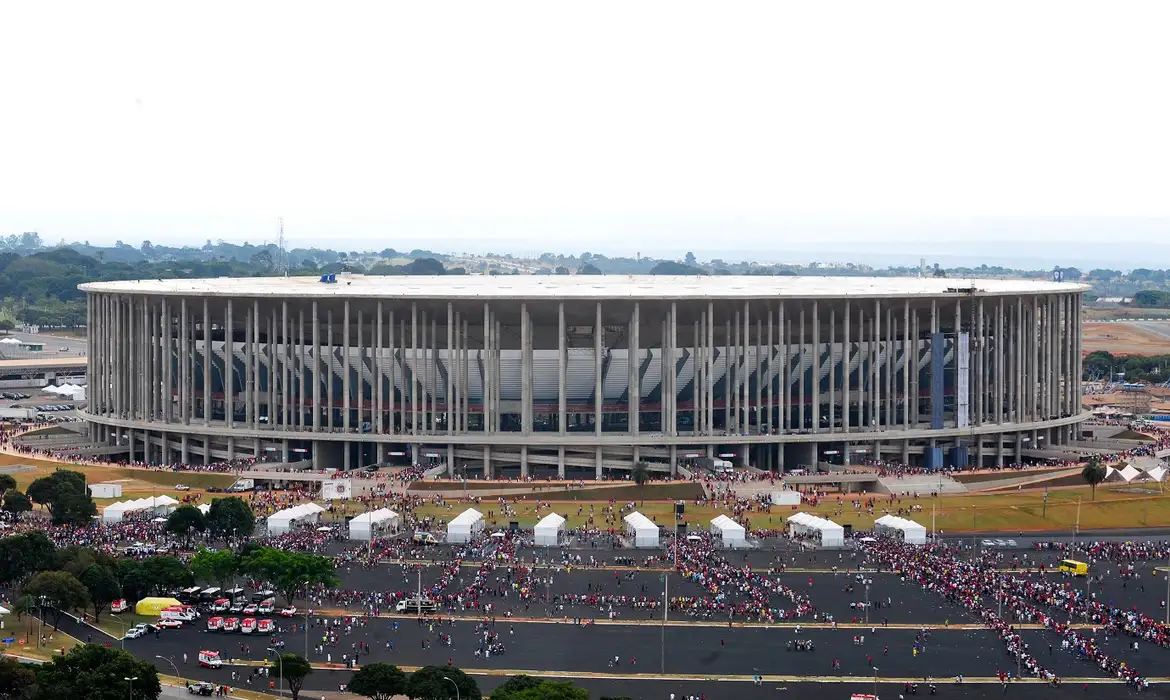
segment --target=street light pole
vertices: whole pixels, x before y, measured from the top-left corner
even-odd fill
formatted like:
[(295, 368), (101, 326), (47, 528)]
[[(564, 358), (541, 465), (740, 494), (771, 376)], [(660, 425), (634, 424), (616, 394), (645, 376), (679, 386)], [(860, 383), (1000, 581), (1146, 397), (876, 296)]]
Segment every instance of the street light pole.
[(165, 657), (160, 655), (156, 655), (155, 658), (163, 660), (170, 664), (172, 668), (175, 672), (175, 676), (180, 679), (181, 683), (184, 680), (181, 675), (178, 671), (173, 659)]
[(278, 697), (283, 697), (283, 660), (278, 650), (268, 646), (267, 651), (275, 654), (278, 661), (279, 688), (278, 693)]
[(877, 698), (878, 674), (879, 670), (877, 666), (872, 667), (874, 675), (874, 697)]
[(669, 573), (663, 573), (664, 589), (663, 612), (663, 620), (661, 632), (661, 673), (665, 675), (665, 639), (668, 616), (669, 604)]
[(444, 679), (451, 683), (455, 687), (457, 700), (461, 700), (460, 690), (457, 684), (454, 680), (447, 676), (443, 676)]
[(133, 696), (133, 682), (138, 680), (138, 677), (124, 677), (124, 680), (128, 682), (128, 699), (132, 700)]

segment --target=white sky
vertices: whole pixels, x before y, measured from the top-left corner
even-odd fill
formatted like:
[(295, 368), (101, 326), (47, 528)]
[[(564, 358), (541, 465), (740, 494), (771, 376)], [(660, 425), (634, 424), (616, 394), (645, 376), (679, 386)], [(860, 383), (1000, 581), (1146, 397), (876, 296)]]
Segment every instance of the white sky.
[(449, 249), (570, 250), (779, 249), (818, 244), (802, 221), (831, 221), (837, 243), (891, 236), (911, 247), (981, 236), (981, 216), (1013, 222), (991, 238), (1076, 243), (1050, 221), (1094, 217), (1156, 217), (1134, 227), (1170, 233), (1170, 92), (1166, 88), (1170, 2), (735, 2), (201, 3), (3, 3), (0, 16), (0, 235), (36, 228), (47, 238), (170, 242), (273, 239), (276, 216), (284, 216), (293, 245), (411, 247), (437, 241)]

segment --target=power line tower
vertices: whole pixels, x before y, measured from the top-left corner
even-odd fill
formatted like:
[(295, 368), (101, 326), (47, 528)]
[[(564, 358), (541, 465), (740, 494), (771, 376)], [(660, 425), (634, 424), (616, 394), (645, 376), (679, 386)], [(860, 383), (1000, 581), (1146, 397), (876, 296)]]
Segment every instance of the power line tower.
[(288, 257), (284, 233), (283, 222), (283, 217), (279, 217), (278, 258), (276, 264), (278, 274), (287, 277), (288, 273)]

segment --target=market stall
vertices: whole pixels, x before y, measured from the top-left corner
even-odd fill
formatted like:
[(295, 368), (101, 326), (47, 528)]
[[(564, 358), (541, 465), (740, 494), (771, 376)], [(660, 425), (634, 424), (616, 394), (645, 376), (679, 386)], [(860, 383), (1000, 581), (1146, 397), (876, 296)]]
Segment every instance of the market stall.
[(840, 547), (844, 545), (844, 531), (843, 527), (830, 520), (806, 513), (800, 511), (787, 519), (787, 526), (790, 537), (795, 539), (810, 540), (822, 547)]
[(326, 510), (315, 503), (306, 503), (284, 509), (268, 516), (267, 521), (268, 534), (273, 535), (280, 535), (289, 532), (295, 525), (308, 522), (314, 523), (319, 521), (320, 513)]
[(744, 527), (726, 515), (722, 514), (711, 520), (710, 529), (711, 534), (719, 538), (722, 542), (724, 547), (731, 548), (737, 548), (746, 546), (746, 531)]
[(636, 511), (627, 515), (623, 518), (626, 528), (626, 534), (633, 539), (635, 547), (644, 548), (651, 548), (659, 546), (659, 526), (642, 514)]
[(388, 531), (398, 529), (401, 520), (397, 513), (389, 509), (382, 508), (377, 510), (364, 513), (351, 519), (349, 523), (349, 537), (354, 540), (369, 541)]
[(885, 515), (875, 521), (875, 535), (890, 537), (903, 540), (906, 544), (922, 545), (926, 543), (926, 528), (914, 521), (891, 515)]
[(560, 546), (567, 530), (565, 518), (555, 513), (549, 513), (536, 524), (534, 530), (534, 543), (538, 546)]
[(485, 524), (483, 514), (473, 508), (469, 508), (461, 513), (448, 523), (447, 542), (452, 543), (464, 543), (468, 542), (484, 529)]

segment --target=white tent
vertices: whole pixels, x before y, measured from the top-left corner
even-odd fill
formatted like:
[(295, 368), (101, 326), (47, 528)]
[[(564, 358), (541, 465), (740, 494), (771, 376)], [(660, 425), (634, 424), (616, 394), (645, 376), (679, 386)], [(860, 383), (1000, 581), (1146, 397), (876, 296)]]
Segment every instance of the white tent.
[(315, 522), (319, 520), (319, 514), (326, 510), (320, 506), (311, 502), (284, 509), (267, 517), (267, 526), (269, 534), (278, 535), (287, 533), (295, 523), (304, 522)]
[(636, 511), (626, 515), (623, 519), (626, 525), (626, 533), (634, 538), (634, 547), (647, 548), (657, 547), (659, 543), (659, 527), (647, 517)]
[(1143, 473), (1137, 469), (1131, 464), (1127, 464), (1123, 469), (1118, 472), (1118, 475), (1127, 482), (1132, 481)]
[(1160, 482), (1164, 480), (1168, 471), (1168, 470), (1162, 467), (1156, 467), (1156, 468), (1149, 470), (1146, 474), (1148, 478), (1154, 481)]
[(206, 504), (201, 504), (196, 507), (202, 514), (206, 516), (210, 510), (211, 506), (205, 503)]
[(566, 530), (566, 519), (555, 513), (549, 513), (535, 525), (534, 534), (534, 543), (538, 546), (557, 546), (561, 544), (562, 535)]
[(382, 508), (377, 510), (363, 513), (350, 520), (349, 525), (349, 533), (350, 539), (368, 541), (392, 528), (398, 528), (401, 519), (397, 513), (389, 509)]
[(9, 345), (20, 345), (22, 344), (20, 340), (12, 337), (8, 337), (0, 340), (0, 344)]
[(921, 545), (926, 543), (926, 531), (925, 527), (911, 520), (906, 519), (891, 515), (885, 515), (875, 521), (875, 534), (894, 536), (898, 533), (906, 544), (916, 544)]
[(108, 523), (121, 522), (127, 513), (148, 510), (155, 516), (162, 517), (170, 514), (180, 502), (170, 496), (160, 496), (153, 498), (146, 498), (114, 503), (104, 509), (102, 513), (102, 521)]
[(724, 514), (723, 513), (711, 520), (711, 534), (720, 536), (725, 547), (734, 548), (746, 546), (746, 532), (744, 527)]
[(839, 547), (844, 545), (844, 534), (842, 526), (831, 521), (808, 513), (800, 512), (788, 518), (787, 523), (789, 527), (791, 537), (811, 536), (818, 539), (822, 547)]
[(791, 490), (772, 491), (770, 498), (772, 505), (799, 505), (802, 501), (802, 495), (799, 491)]
[(483, 514), (473, 508), (469, 508), (457, 516), (448, 523), (448, 529), (447, 542), (452, 543), (466, 543), (483, 530), (485, 525)]

